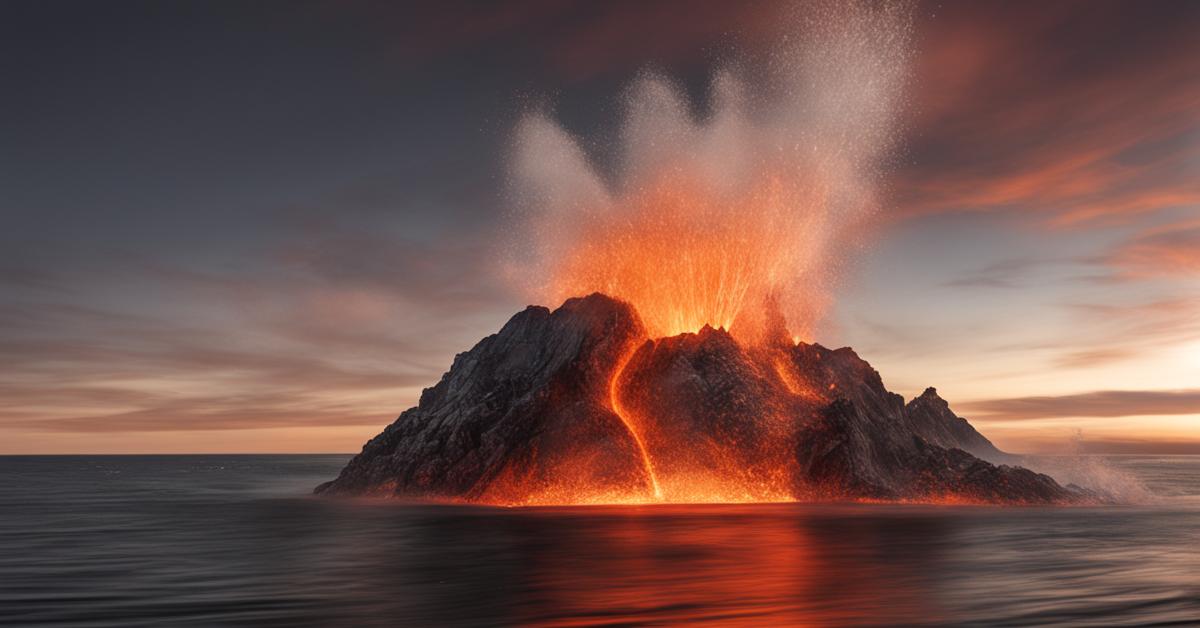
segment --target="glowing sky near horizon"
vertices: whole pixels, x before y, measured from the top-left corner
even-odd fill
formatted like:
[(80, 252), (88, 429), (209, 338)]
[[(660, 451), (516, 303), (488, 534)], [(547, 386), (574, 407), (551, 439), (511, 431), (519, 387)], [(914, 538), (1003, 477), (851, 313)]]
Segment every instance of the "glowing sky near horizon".
[[(612, 163), (603, 138), (617, 131), (621, 94), (646, 66), (680, 80), (701, 115), (711, 73), (732, 51), (752, 57), (778, 33), (778, 7), (771, 3), (527, 3), (482, 8), (447, 2), (402, 7), (376, 3), (212, 4), (9, 2), (1, 10), (0, 205), (0, 453), (355, 451), (439, 378), (454, 358), (527, 304), (502, 278), (497, 258), (507, 229), (504, 172), (511, 131), (530, 106), (548, 106), (601, 167)], [(879, 370), (889, 388), (910, 398), (930, 385), (1003, 449), (1200, 452), (1200, 39), (1200, 8), (1193, 3), (1062, 3), (1014, 6), (998, 3), (917, 4), (912, 77), (900, 149), (887, 171), (881, 212), (836, 290), (832, 314), (814, 335), (821, 344), (852, 347)]]

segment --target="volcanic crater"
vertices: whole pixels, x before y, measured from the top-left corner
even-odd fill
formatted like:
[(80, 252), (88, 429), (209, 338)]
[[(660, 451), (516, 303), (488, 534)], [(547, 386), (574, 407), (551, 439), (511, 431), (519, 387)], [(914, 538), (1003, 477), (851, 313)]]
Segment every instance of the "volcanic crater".
[(380, 496), (512, 506), (581, 504), (880, 501), (951, 503), (1048, 504), (1095, 501), (1095, 493), (1009, 463), (1015, 461), (953, 412), (932, 387), (910, 402), (886, 389), (878, 372), (849, 348), (835, 349), (791, 340), (779, 315), (768, 315), (767, 332), (753, 343), (741, 341), (725, 330), (705, 326), (696, 332), (652, 339), (632, 305), (597, 293), (567, 300), (556, 310), (534, 305), (513, 316), (501, 330), (457, 357), (438, 384), (423, 391), (419, 402), (368, 442), (335, 479), (316, 488), (320, 494)]

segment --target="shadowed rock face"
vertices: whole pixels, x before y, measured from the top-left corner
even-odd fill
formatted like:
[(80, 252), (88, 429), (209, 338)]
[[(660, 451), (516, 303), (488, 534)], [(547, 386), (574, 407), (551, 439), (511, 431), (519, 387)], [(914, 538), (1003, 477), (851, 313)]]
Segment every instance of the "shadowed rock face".
[(451, 368), (437, 385), (424, 391), (418, 406), (407, 411), (367, 444), (334, 481), (318, 487), (317, 492), (451, 498), (501, 502), (520, 499), (526, 494), (550, 491), (566, 481), (601, 492), (650, 485), (635, 441), (608, 404), (608, 384), (617, 365), (632, 344), (645, 336), (640, 322), (627, 305), (597, 294), (583, 299), (572, 299), (552, 313), (547, 308), (532, 306), (514, 316), (497, 334), (485, 338), (470, 351), (457, 355)]
[(914, 430), (927, 442), (946, 448), (959, 448), (980, 458), (993, 462), (1010, 462), (1017, 458), (999, 450), (985, 437), (974, 429), (966, 419), (957, 416), (951, 411), (947, 402), (938, 396), (936, 389), (930, 387), (906, 405), (905, 412)]
[(791, 393), (768, 359), (740, 346), (727, 332), (706, 327), (699, 332), (645, 342), (632, 357), (614, 386), (621, 405), (629, 421), (638, 427), (665, 498), (676, 501), (756, 501), (792, 499), (792, 470), (793, 455), (790, 447), (800, 426), (813, 414), (815, 407), (807, 400)]
[(397, 496), (507, 504), (624, 501), (721, 501), (866, 499), (957, 501), (1000, 503), (1061, 503), (1091, 499), (1090, 495), (1023, 468), (987, 463), (1008, 458), (960, 417), (931, 388), (909, 403), (885, 389), (878, 373), (849, 349), (830, 350), (815, 344), (791, 344), (782, 334), (753, 348), (743, 347), (725, 331), (706, 328), (697, 333), (650, 340), (630, 305), (598, 294), (568, 301), (555, 311), (531, 306), (456, 360), (448, 373), (411, 408), (366, 445), (334, 481), (318, 486), (317, 493)]

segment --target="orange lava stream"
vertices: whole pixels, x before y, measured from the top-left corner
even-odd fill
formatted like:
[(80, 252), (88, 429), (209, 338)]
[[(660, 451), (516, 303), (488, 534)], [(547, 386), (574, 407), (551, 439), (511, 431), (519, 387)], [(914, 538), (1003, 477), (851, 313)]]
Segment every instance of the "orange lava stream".
[(806, 382), (802, 382), (801, 378), (794, 372), (794, 367), (788, 363), (787, 359), (782, 357), (777, 356), (771, 360), (777, 374), (785, 385), (790, 393), (815, 401), (822, 399), (821, 395), (817, 394)]
[(609, 384), (610, 406), (612, 410), (621, 420), (636, 444), (643, 461), (644, 467), (651, 481), (655, 500), (659, 501), (663, 500), (663, 494), (655, 472), (651, 458), (644, 442), (629, 415), (618, 401), (618, 382), (621, 375), (637, 350), (638, 346), (636, 341), (619, 361)]

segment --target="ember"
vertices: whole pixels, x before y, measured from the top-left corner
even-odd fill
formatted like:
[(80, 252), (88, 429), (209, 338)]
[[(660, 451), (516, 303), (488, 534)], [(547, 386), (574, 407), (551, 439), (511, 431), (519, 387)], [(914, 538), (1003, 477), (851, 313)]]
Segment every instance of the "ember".
[(706, 327), (697, 332), (652, 340), (630, 305), (599, 294), (568, 300), (555, 311), (533, 306), (513, 317), (503, 329), (460, 356), (440, 383), (424, 392), (420, 402), (365, 446), (334, 481), (317, 489), (321, 492), (462, 501), (501, 505), (526, 505), (808, 501), (931, 501), (941, 503), (1052, 503), (1096, 500), (1096, 496), (1019, 467), (997, 466), (982, 459), (1009, 460), (930, 390), (908, 404), (884, 388), (878, 373), (851, 351), (786, 341), (747, 346), (725, 331)]
[(542, 112), (528, 115), (517, 128), (512, 164), (513, 191), (526, 223), (512, 266), (535, 301), (553, 303), (597, 291), (634, 304), (651, 337), (666, 337), (710, 327), (729, 330), (745, 342), (755, 343), (763, 329), (755, 306), (770, 297), (779, 301), (792, 333), (808, 339), (830, 303), (829, 290), (863, 220), (875, 209), (880, 166), (893, 144), (908, 59), (910, 16), (905, 5), (828, 5), (815, 10), (837, 15), (797, 15), (797, 35), (779, 46), (756, 81), (746, 81), (730, 69), (718, 73), (712, 83), (708, 115), (698, 119), (680, 89), (666, 77), (646, 73), (627, 94), (617, 173), (602, 172), (590, 159), (579, 141)]
[(564, 303), (555, 311), (533, 306), (460, 357), (441, 381), (364, 449), (324, 491), (457, 500), (501, 505), (826, 500), (908, 500), (1044, 503), (1088, 498), (1026, 469), (992, 465), (979, 457), (1006, 457), (946, 406), (919, 399), (908, 405), (885, 389), (878, 374), (849, 349), (832, 350), (791, 339), (811, 337), (830, 300), (828, 291), (850, 233), (874, 207), (878, 166), (890, 148), (909, 47), (909, 13), (904, 5), (828, 4), (819, 10), (839, 13), (812, 22), (770, 59), (767, 83), (751, 85), (727, 70), (713, 80), (710, 115), (698, 120), (678, 88), (661, 76), (645, 75), (629, 94), (616, 174), (599, 172), (576, 139), (543, 114), (529, 115), (517, 130), (513, 164), (514, 191), (525, 207), (528, 240), (514, 266), (539, 302)]

